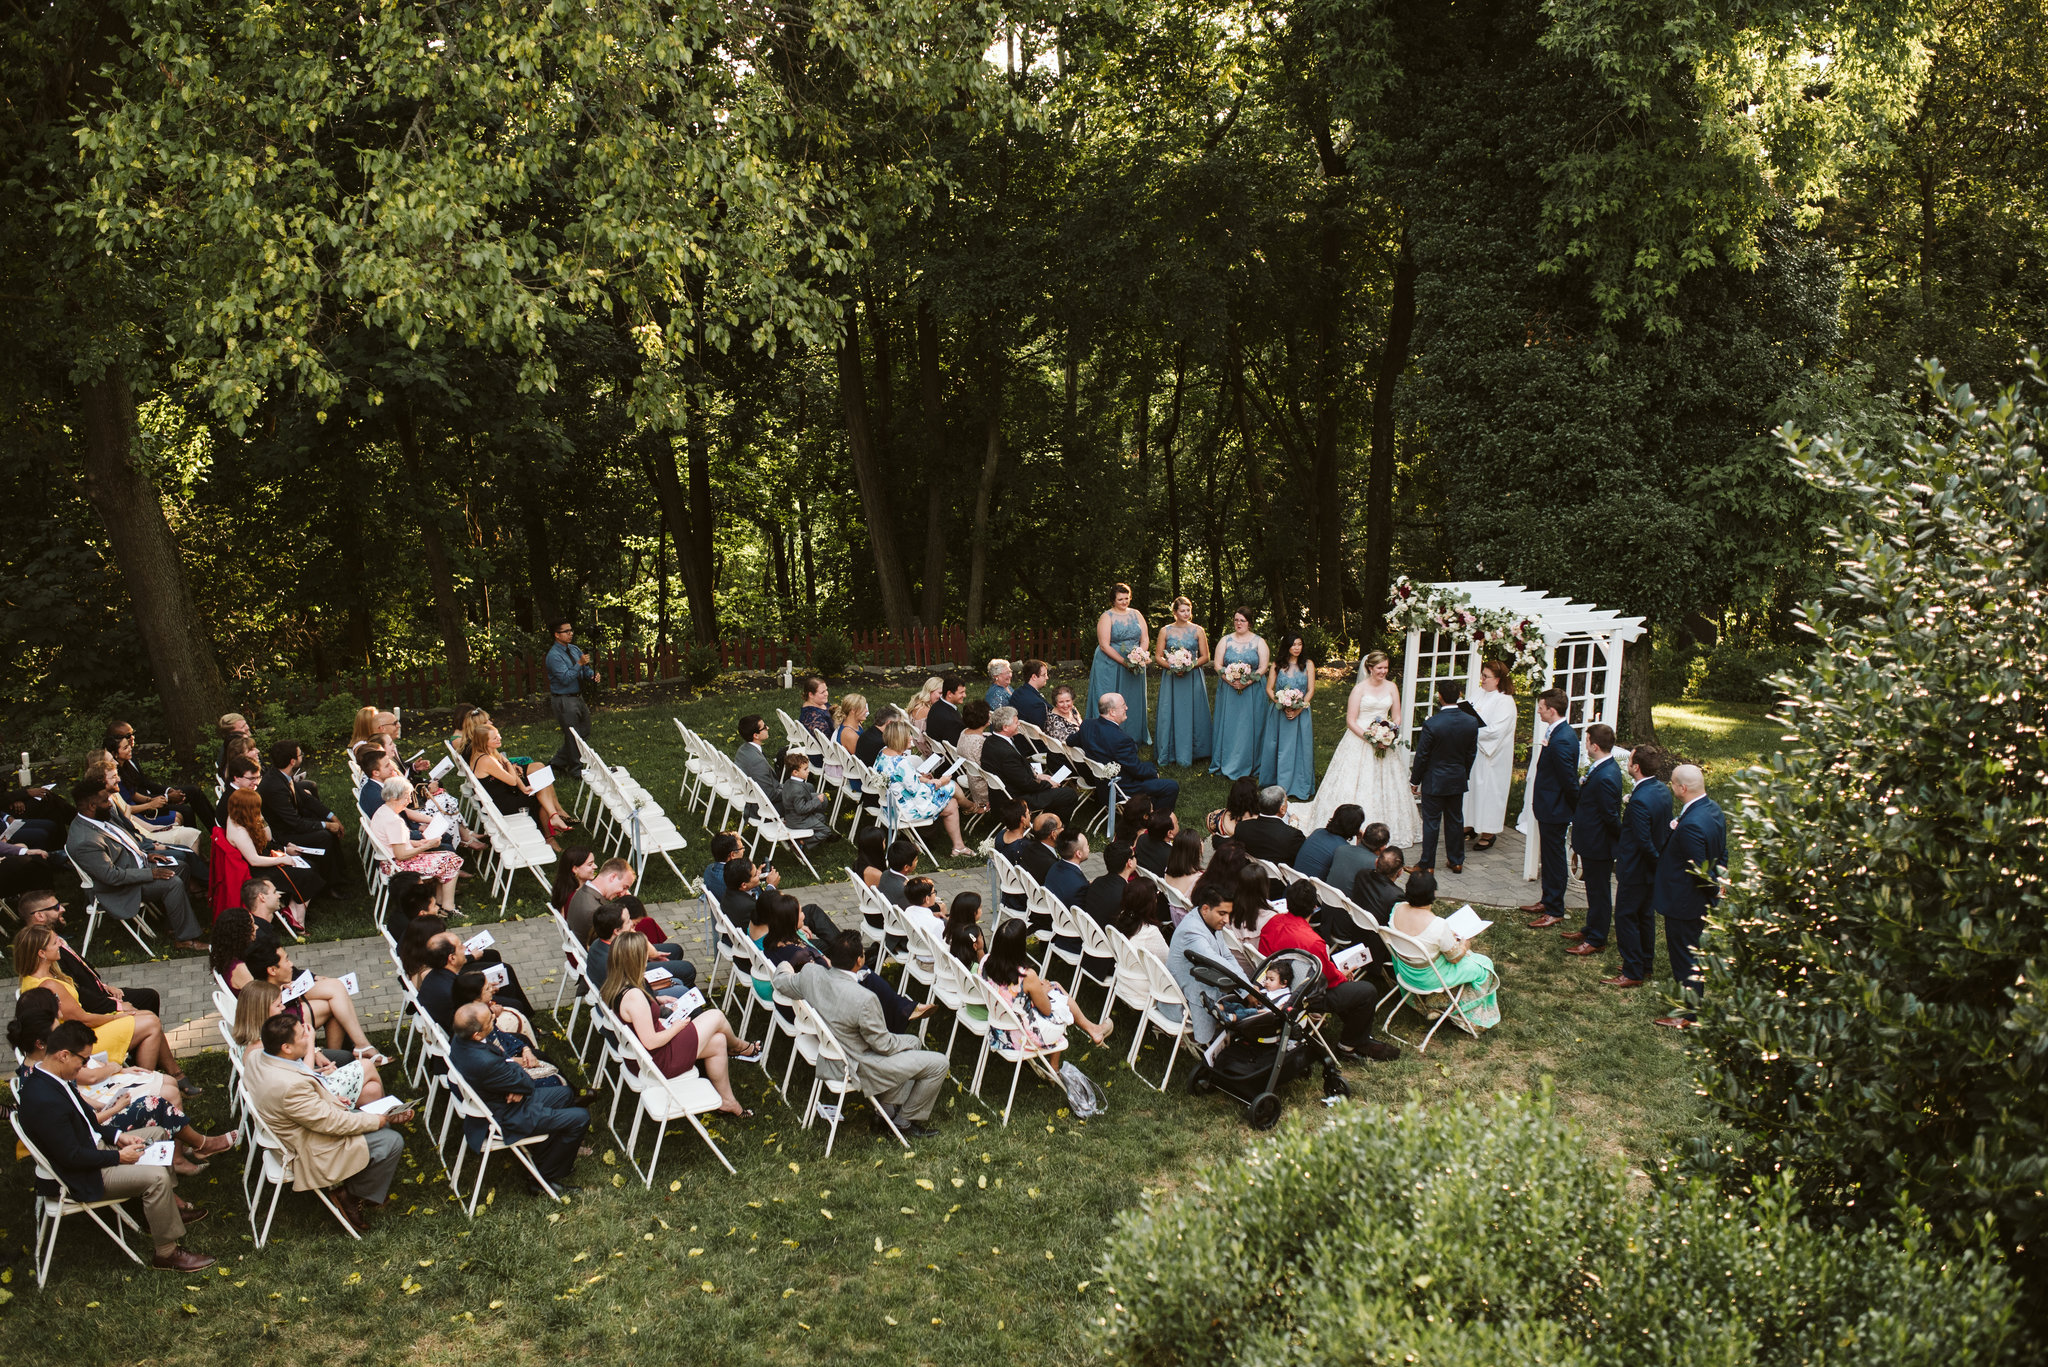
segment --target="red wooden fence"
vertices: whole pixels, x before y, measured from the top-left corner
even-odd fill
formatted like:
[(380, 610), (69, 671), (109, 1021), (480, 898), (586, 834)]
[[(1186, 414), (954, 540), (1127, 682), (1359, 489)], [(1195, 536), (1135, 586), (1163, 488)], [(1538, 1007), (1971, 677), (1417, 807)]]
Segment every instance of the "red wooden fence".
[[(300, 707), (346, 692), (376, 706), (422, 709), (443, 704), (451, 686), (447, 665), (432, 665), (417, 669), (350, 678), (340, 677), (319, 681), (294, 699)], [(847, 632), (862, 663), (888, 667), (907, 667), (966, 662), (967, 634), (961, 626), (915, 629), (901, 638), (882, 631)], [(715, 644), (725, 669), (778, 670), (787, 659), (802, 673), (813, 641), (808, 634), (797, 637), (752, 636), (722, 639)], [(598, 653), (592, 659), (600, 681), (607, 686), (675, 678), (681, 675), (681, 651), (673, 646), (660, 650)], [(473, 680), (494, 685), (499, 699), (521, 698), (548, 689), (541, 656), (520, 656), (477, 662), (470, 669)], [(1090, 642), (1069, 629), (1012, 630), (1006, 656), (1014, 661), (1035, 658), (1051, 661), (1081, 658)]]

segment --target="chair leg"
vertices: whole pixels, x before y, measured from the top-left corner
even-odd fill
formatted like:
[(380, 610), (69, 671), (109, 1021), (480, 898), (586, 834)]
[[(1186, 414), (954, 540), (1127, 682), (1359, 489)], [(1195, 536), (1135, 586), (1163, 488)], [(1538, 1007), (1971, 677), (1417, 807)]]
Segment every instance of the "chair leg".
[(1003, 1114), (1002, 1123), (1006, 1128), (1014, 1103), (1015, 1093), (1021, 1080), (1021, 1074), (1024, 1062), (1021, 1056), (1017, 1061), (1012, 1084)]

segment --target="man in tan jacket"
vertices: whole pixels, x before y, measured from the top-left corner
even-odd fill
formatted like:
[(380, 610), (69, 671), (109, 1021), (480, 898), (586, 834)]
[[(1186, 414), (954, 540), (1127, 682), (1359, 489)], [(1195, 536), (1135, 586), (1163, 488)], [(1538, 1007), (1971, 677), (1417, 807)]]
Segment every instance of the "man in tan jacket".
[(403, 1137), (388, 1126), (412, 1119), (411, 1109), (375, 1116), (351, 1109), (323, 1085), (306, 1061), (314, 1047), (312, 1029), (297, 1017), (280, 1014), (267, 1019), (262, 1029), (263, 1052), (252, 1057), (244, 1075), (248, 1097), (258, 1115), (291, 1156), (295, 1191), (331, 1188), (335, 1204), (358, 1231), (366, 1226), (365, 1206), (380, 1207), (386, 1199), (404, 1148)]

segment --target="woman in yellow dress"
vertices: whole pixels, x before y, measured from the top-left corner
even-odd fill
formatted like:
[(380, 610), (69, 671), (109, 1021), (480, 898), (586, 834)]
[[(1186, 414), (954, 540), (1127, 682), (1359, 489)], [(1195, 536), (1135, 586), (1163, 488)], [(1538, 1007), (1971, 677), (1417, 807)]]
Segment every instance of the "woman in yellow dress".
[(13, 943), (14, 961), (21, 992), (45, 985), (56, 995), (61, 1019), (80, 1021), (95, 1031), (97, 1049), (107, 1054), (110, 1064), (123, 1066), (132, 1052), (137, 1065), (179, 1077), (158, 1016), (152, 1013), (137, 1011), (123, 1002), (114, 1013), (98, 1014), (82, 1009), (74, 982), (59, 967), (60, 941), (48, 927), (30, 926), (18, 933)]

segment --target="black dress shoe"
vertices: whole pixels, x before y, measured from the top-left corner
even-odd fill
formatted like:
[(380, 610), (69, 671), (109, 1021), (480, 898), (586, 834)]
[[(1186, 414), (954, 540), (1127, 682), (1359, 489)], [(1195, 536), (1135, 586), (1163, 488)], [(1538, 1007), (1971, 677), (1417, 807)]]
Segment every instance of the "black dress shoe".
[(936, 1137), (940, 1132), (938, 1128), (926, 1122), (913, 1121), (904, 1124), (900, 1127), (902, 1133), (905, 1137), (918, 1139)]

